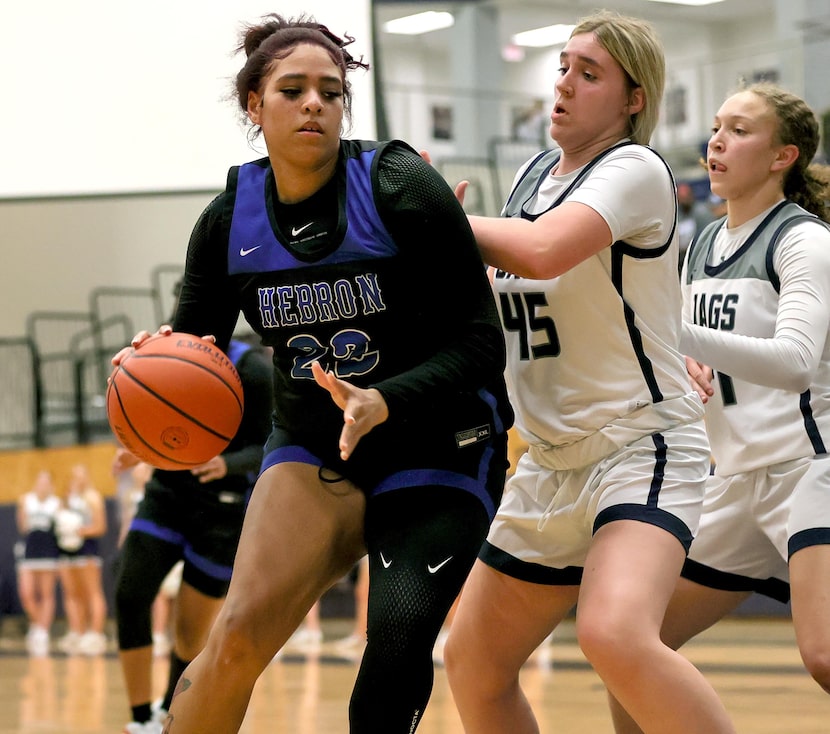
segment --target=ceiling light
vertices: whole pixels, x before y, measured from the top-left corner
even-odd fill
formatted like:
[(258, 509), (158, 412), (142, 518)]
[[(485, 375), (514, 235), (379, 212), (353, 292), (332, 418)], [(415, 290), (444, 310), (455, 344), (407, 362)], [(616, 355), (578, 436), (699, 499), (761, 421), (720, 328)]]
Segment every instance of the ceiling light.
[(516, 34), (511, 39), (516, 45), (528, 47), (542, 47), (562, 45), (566, 43), (575, 27), (574, 25), (557, 24), (527, 31)]
[(386, 33), (409, 35), (418, 35), (449, 27), (454, 24), (454, 16), (448, 12), (428, 11), (391, 20), (384, 24), (383, 28)]
[(722, 2), (724, 0), (649, 0), (652, 2), (660, 2), (670, 4), (675, 4), (691, 6), (702, 6)]

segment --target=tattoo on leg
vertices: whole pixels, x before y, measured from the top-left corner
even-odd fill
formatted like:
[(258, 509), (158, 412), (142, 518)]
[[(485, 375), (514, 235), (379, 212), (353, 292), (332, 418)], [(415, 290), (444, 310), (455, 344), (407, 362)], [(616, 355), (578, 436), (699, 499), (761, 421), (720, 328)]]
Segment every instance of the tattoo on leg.
[(187, 690), (193, 683), (186, 677), (182, 676), (178, 682), (171, 698), (171, 702), (181, 693)]
[[(171, 704), (179, 694), (187, 690), (193, 683), (186, 677), (182, 676), (178, 682), (171, 698)], [(162, 734), (170, 734), (172, 731), (172, 727), (174, 720), (173, 715), (168, 713), (163, 726)]]

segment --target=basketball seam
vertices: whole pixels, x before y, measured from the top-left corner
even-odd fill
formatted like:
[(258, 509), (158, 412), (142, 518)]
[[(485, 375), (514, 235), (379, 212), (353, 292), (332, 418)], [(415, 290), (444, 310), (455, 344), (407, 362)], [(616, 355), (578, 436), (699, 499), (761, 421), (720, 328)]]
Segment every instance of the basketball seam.
[(180, 415), (186, 418), (209, 433), (222, 440), (228, 442), (232, 440), (233, 436), (229, 437), (202, 422), (184, 411), (158, 393), (140, 379), (131, 373), (122, 365), (121, 370), (123, 374), (145, 390), (148, 393)]
[[(190, 462), (182, 461), (178, 458), (169, 456), (147, 442), (130, 419), (124, 407), (119, 389), (115, 381), (111, 381), (108, 389), (114, 392), (123, 418), (130, 428), (133, 436), (139, 440), (149, 451), (165, 460), (178, 464), (185, 468), (197, 466), (205, 462)], [(136, 383), (141, 385), (141, 383), (130, 376)], [(122, 366), (121, 371), (128, 375)], [(186, 414), (182, 413), (186, 418)]]
[[(238, 407), (242, 410), (242, 404), (233, 385), (229, 382), (219, 373), (214, 370), (210, 369), (200, 362), (174, 355), (153, 353), (142, 355), (138, 350), (129, 356), (134, 359), (166, 359), (187, 364), (198, 368), (215, 377), (229, 389), (237, 403)], [(139, 384), (143, 384), (133, 377)]]

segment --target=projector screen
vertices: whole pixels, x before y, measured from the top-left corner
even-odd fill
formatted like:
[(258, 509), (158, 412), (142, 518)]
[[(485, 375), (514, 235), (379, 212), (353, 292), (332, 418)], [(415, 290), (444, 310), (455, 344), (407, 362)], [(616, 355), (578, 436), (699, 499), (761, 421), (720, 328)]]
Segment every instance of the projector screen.
[[(290, 17), (306, 12), (338, 34), (356, 38), (349, 51), (371, 63), (371, 0), (282, 0), (278, 3), (247, 0), (145, 0), (139, 4), (114, 0), (49, 0), (7, 4), (0, 27), (0, 71), (4, 100), (0, 126), (0, 198), (205, 190), (223, 188), (228, 167), (264, 155), (263, 142), (250, 146), (234, 102), (229, 100), (234, 76), (244, 63), (244, 54), (233, 54), (241, 27), (272, 11)], [(375, 138), (374, 100), (370, 72), (356, 70), (349, 75), (354, 91), (352, 137)]]

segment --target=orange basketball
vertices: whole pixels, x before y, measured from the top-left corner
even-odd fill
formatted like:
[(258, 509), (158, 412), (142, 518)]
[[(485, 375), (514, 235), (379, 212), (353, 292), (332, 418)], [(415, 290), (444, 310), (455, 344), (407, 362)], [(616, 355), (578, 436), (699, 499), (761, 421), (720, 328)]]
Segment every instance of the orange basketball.
[(160, 469), (181, 470), (199, 465), (220, 454), (233, 438), (241, 422), (244, 403), (243, 387), (238, 372), (226, 354), (210, 342), (190, 334), (174, 333), (168, 336), (153, 336), (128, 354), (112, 372), (107, 389), (107, 414), (111, 429), (122, 446), (145, 462)]

